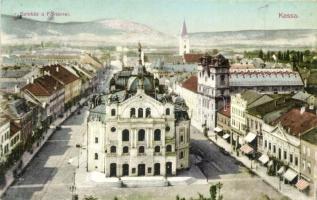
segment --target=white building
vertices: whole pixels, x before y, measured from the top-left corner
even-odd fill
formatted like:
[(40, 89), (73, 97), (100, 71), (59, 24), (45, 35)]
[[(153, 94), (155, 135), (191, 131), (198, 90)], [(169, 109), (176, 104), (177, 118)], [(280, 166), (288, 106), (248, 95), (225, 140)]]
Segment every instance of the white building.
[(197, 88), (198, 92), (198, 106), (197, 104), (198, 112), (198, 120), (202, 126), (204, 126), (211, 131), (213, 131), (216, 125), (216, 115), (217, 111), (225, 105), (230, 95), (229, 90), (229, 61), (220, 54), (214, 56), (206, 56), (202, 57), (202, 62), (198, 66), (198, 75), (197, 73), (198, 84)]
[(7, 156), (10, 154), (10, 122), (8, 119), (4, 118), (0, 118), (1, 122), (0, 127), (0, 163), (6, 161)]
[(142, 65), (143, 53), (139, 48), (140, 58), (139, 66), (132, 68), (126, 68), (113, 76), (110, 82), (110, 95), (102, 97), (102, 103), (91, 110), (88, 122), (88, 158), (87, 162), (89, 171), (98, 171), (104, 173), (106, 177), (136, 176), (171, 175), (175, 175), (177, 170), (184, 169), (189, 167), (190, 121), (187, 112), (187, 107), (181, 98), (169, 95), (165, 93), (164, 86), (158, 84), (158, 80), (153, 77), (153, 74), (148, 73)]
[(189, 53), (190, 51), (189, 40), (189, 36), (187, 32), (187, 29), (185, 21), (184, 21), (182, 26), (181, 33), (179, 39), (179, 55), (184, 57), (184, 55)]

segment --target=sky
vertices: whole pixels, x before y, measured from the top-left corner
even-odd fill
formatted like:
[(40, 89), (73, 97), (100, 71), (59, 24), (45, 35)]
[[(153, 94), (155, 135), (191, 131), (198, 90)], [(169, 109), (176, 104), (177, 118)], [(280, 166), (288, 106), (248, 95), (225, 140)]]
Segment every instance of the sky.
[[(180, 31), (183, 20), (186, 21), (188, 32), (209, 32), (242, 30), (263, 29), (317, 29), (317, 1), (308, 1), (273, 0), (269, 1), (265, 0), (164, 0), (2, 0), (2, 4), (1, 11), (3, 14), (16, 15), (21, 12), (28, 13), (32, 12), (38, 13), (45, 12), (45, 17), (40, 16), (28, 17), (38, 20), (47, 20), (46, 12), (52, 11), (60, 13), (66, 13), (67, 16), (56, 16), (53, 21), (57, 22), (84, 21), (89, 21), (101, 19), (119, 19), (128, 20), (144, 24), (168, 34), (177, 35)], [(287, 14), (298, 16), (295, 18), (284, 18), (280, 16)]]

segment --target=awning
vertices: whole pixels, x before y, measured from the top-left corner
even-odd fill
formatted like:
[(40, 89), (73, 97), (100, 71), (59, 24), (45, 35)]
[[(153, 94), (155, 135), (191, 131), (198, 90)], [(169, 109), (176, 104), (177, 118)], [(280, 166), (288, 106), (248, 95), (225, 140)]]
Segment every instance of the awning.
[(281, 168), (280, 166), (280, 168), (277, 172), (278, 174), (282, 174), (284, 172), (285, 168), (283, 165)]
[(253, 152), (253, 148), (248, 145), (249, 144), (244, 144), (240, 149), (243, 153), (248, 154), (249, 154)]
[(309, 185), (309, 184), (306, 180), (302, 179), (298, 180), (298, 182), (296, 183), (296, 187), (300, 190), (305, 190)]
[(222, 137), (223, 139), (227, 139), (231, 136), (230, 135), (226, 133), (226, 135), (225, 133)]
[(264, 155), (260, 156), (260, 158), (258, 159), (262, 164), (266, 164), (269, 160), (269, 158), (266, 154), (262, 154)]
[(251, 132), (249, 132), (245, 138), (244, 138), (246, 142), (250, 143), (251, 142), (256, 138), (256, 134), (255, 134)]
[(218, 127), (217, 126), (214, 130), (214, 132), (221, 132), (222, 130), (222, 128)]
[(290, 182), (294, 180), (296, 178), (297, 174), (294, 170), (290, 169), (289, 169), (284, 173), (283, 177), (289, 181)]

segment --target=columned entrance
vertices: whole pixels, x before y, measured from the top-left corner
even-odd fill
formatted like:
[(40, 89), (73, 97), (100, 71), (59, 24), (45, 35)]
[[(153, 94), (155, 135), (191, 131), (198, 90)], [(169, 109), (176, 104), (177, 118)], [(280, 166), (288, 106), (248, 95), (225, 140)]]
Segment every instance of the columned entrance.
[(129, 165), (127, 164), (123, 164), (122, 169), (122, 176), (129, 176)]
[(138, 176), (145, 176), (145, 164), (139, 164), (138, 167)]
[(167, 162), (166, 165), (166, 175), (171, 176), (172, 174), (172, 162)]
[(155, 163), (154, 166), (154, 175), (160, 175), (160, 163)]
[(116, 170), (117, 166), (116, 163), (111, 163), (110, 166), (110, 177), (116, 177), (117, 175), (117, 168)]

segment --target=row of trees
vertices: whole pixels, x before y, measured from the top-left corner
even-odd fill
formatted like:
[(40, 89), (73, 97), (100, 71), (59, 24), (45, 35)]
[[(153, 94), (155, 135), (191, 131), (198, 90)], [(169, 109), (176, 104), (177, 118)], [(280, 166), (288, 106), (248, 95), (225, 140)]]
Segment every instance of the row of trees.
[(300, 51), (291, 50), (279, 51), (269, 51), (269, 50), (265, 52), (261, 49), (260, 50), (252, 51), (245, 51), (243, 55), (247, 58), (255, 58), (257, 57), (262, 59), (263, 61), (268, 62), (274, 62), (276, 61), (282, 63), (291, 63), (294, 67), (298, 67), (302, 68), (304, 67), (309, 68), (313, 68), (317, 69), (317, 52), (312, 51), (308, 50)]

